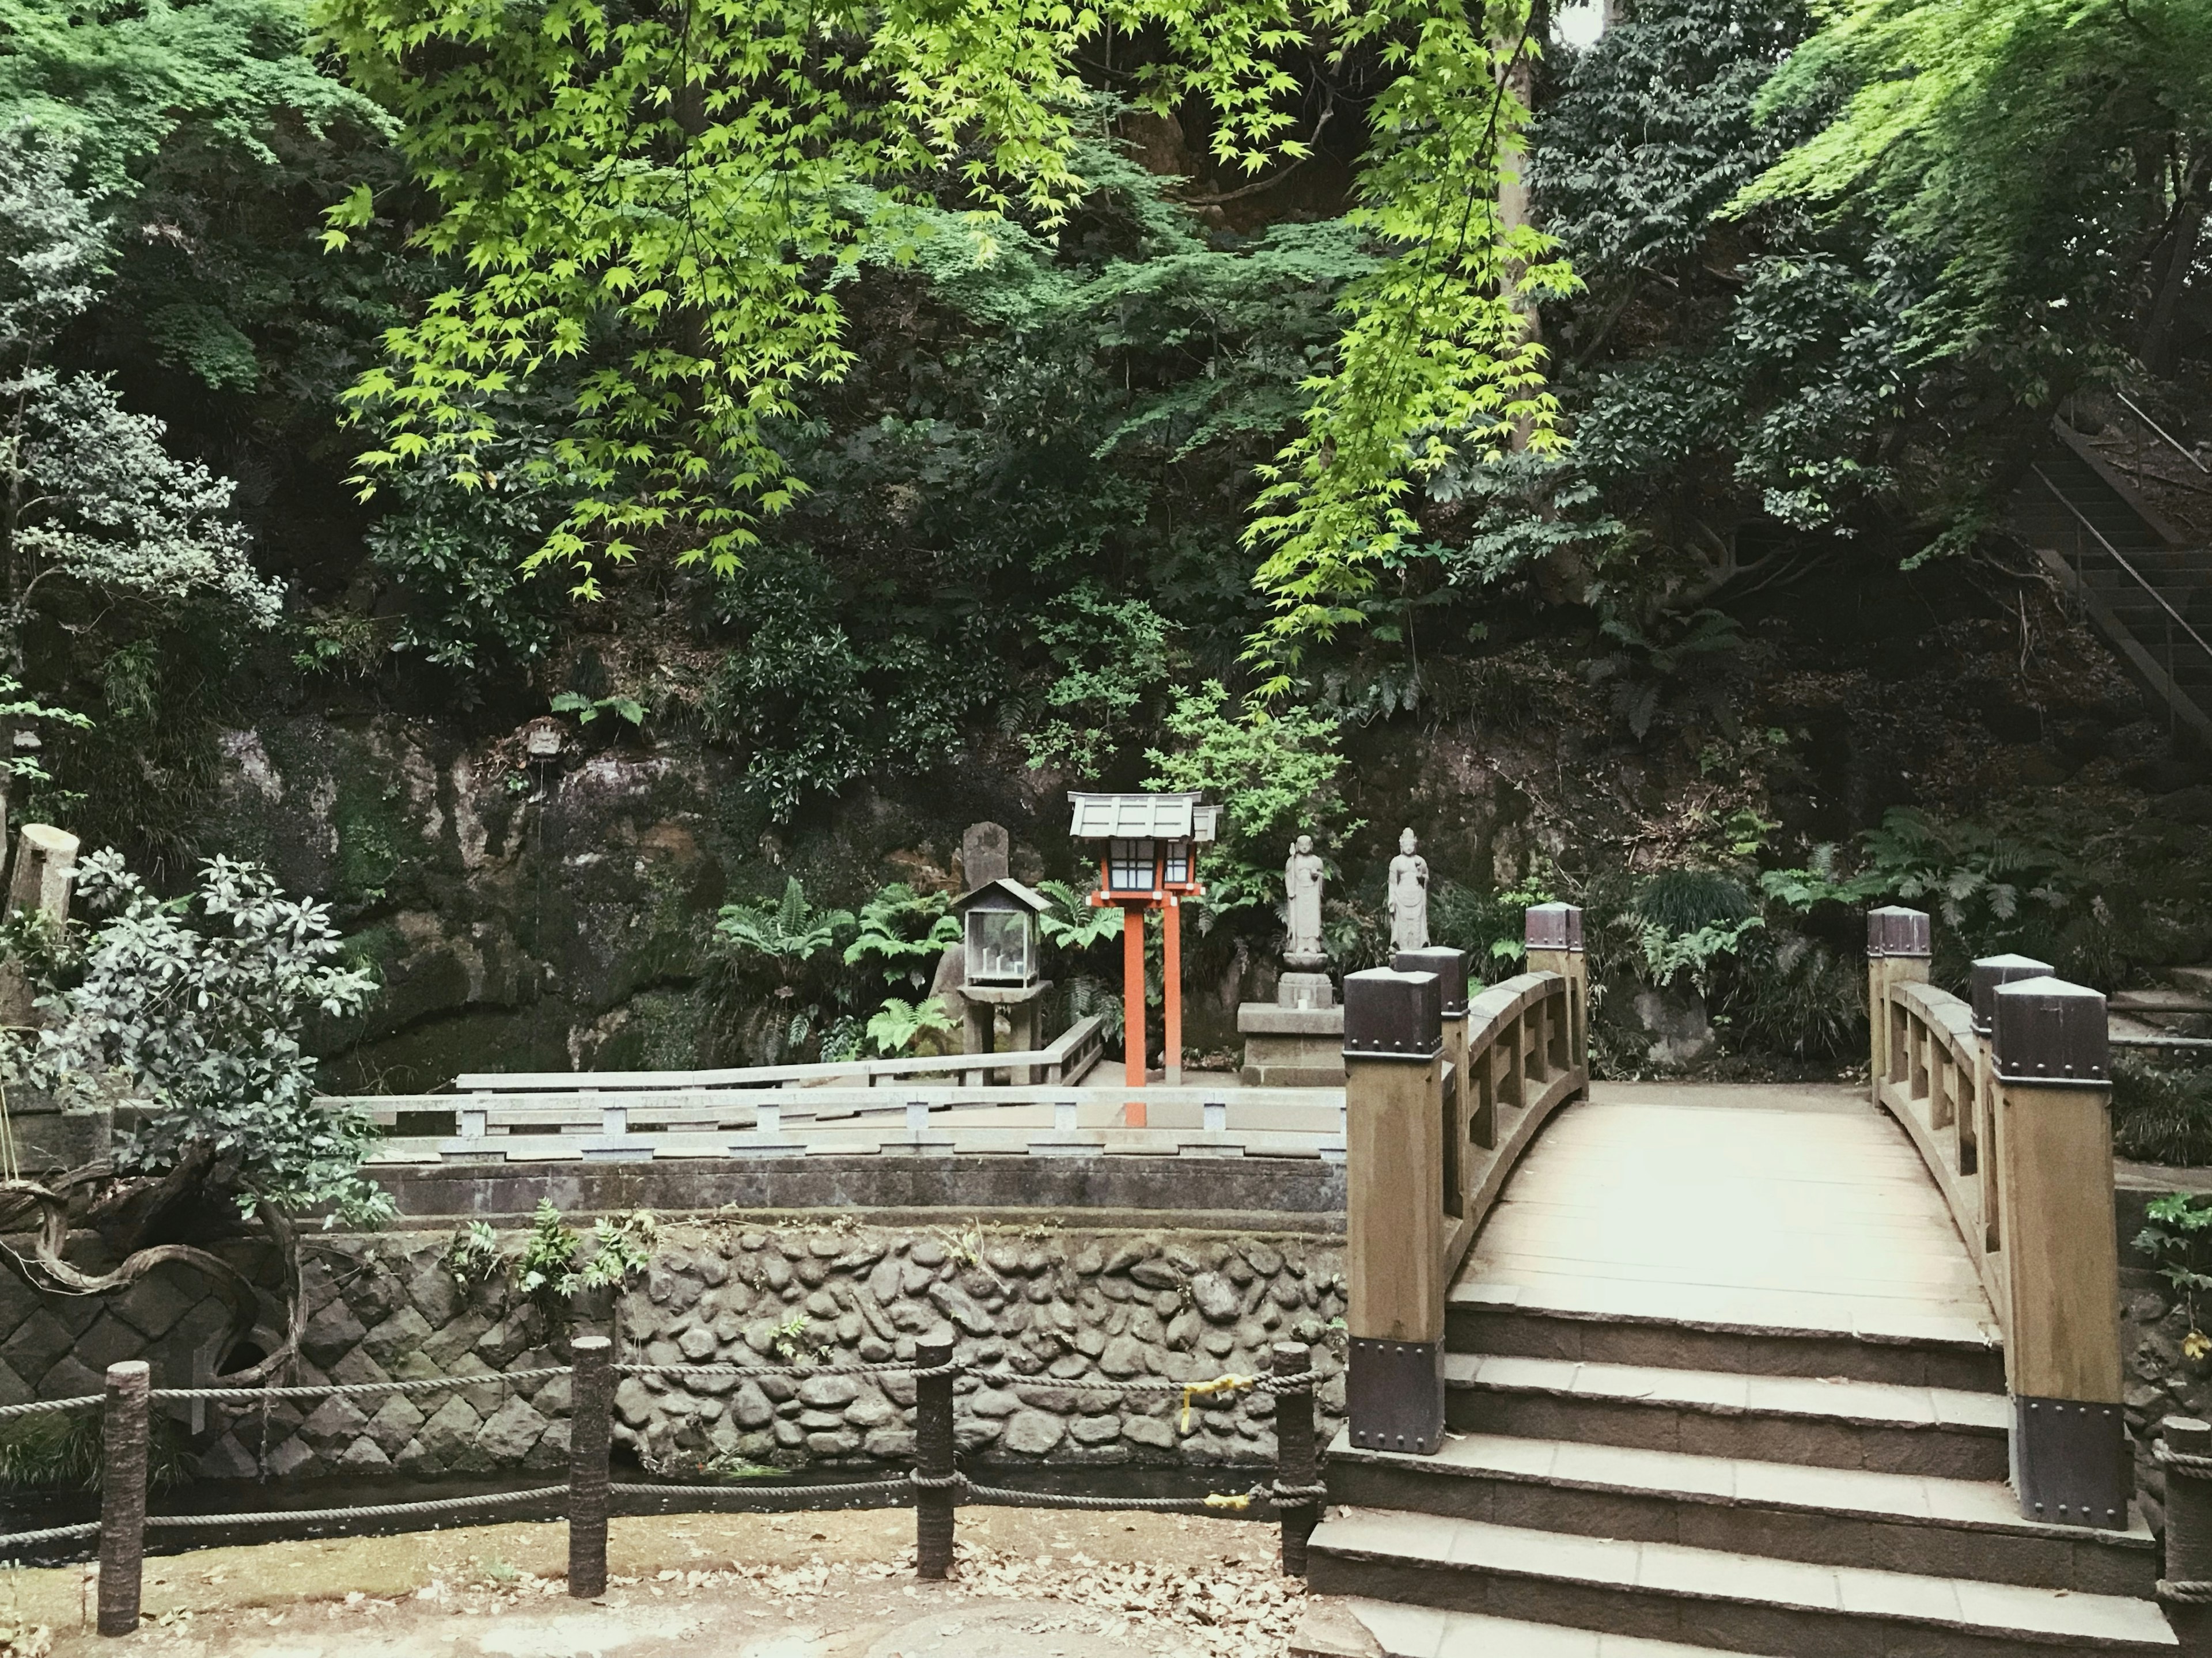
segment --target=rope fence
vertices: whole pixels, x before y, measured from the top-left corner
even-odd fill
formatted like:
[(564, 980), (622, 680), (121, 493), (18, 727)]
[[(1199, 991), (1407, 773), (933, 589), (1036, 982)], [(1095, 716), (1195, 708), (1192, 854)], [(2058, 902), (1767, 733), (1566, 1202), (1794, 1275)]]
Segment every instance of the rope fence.
[[(100, 1520), (0, 1535), (0, 1558), (25, 1547), (98, 1537), (100, 1632), (128, 1635), (140, 1625), (145, 1533), (274, 1525), (311, 1526), (425, 1519), (560, 1503), (568, 1524), (568, 1594), (586, 1600), (605, 1593), (608, 1520), (617, 1503), (714, 1502), (769, 1511), (827, 1505), (914, 1508), (918, 1576), (939, 1580), (949, 1574), (958, 1505), (1222, 1515), (1273, 1509), (1280, 1527), (1283, 1570), (1304, 1576), (1308, 1539), (1328, 1493), (1320, 1478), (1313, 1408), (1316, 1375), (1305, 1344), (1277, 1343), (1267, 1373), (1181, 1381), (1162, 1378), (1061, 1378), (969, 1370), (955, 1362), (951, 1340), (921, 1340), (911, 1363), (850, 1367), (714, 1364), (616, 1364), (608, 1338), (580, 1335), (571, 1341), (571, 1365), (397, 1381), (277, 1388), (152, 1388), (149, 1364), (134, 1359), (109, 1366), (102, 1394), (0, 1406), (0, 1420), (99, 1406), (102, 1412)], [(327, 1509), (149, 1516), (147, 1510), (151, 1406), (161, 1401), (245, 1404), (458, 1389), (568, 1376), (571, 1380), (568, 1483), (507, 1492)], [(815, 1377), (903, 1376), (915, 1384), (915, 1464), (904, 1474), (877, 1480), (756, 1488), (734, 1484), (614, 1483), (610, 1472), (617, 1378)], [(956, 1466), (955, 1382), (964, 1374), (980, 1384), (1015, 1392), (1179, 1395), (1184, 1426), (1199, 1400), (1257, 1391), (1276, 1397), (1276, 1478), (1244, 1491), (1190, 1497), (1106, 1498), (976, 1485)]]

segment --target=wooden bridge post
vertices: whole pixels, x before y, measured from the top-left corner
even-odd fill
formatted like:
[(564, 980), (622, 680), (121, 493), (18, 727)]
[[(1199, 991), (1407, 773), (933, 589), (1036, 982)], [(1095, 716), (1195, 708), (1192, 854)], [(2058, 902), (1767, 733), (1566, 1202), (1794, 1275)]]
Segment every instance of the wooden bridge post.
[(1899, 1016), (1892, 1005), (1891, 989), (1899, 983), (1928, 981), (1932, 949), (1929, 916), (1922, 911), (1887, 905), (1868, 912), (1869, 1008), (1870, 1042), (1870, 1090), (1872, 1100), (1879, 1106), (1883, 1081), (1897, 1079), (1904, 1048), (1899, 1035)]
[(1524, 940), (1528, 970), (1555, 972), (1569, 981), (1566, 1028), (1560, 1035), (1565, 1052), (1558, 1068), (1571, 1069), (1587, 1063), (1588, 969), (1583, 936), (1583, 914), (1581, 908), (1562, 902), (1528, 907), (1524, 913)]
[(2002, 1219), (2005, 1203), (2003, 1174), (1996, 1147), (1999, 1090), (1996, 1084), (1990, 1048), (1996, 990), (2005, 984), (2055, 974), (2053, 965), (2014, 953), (1977, 959), (1970, 967), (1969, 1007), (1976, 1040), (1974, 1090), (1979, 1108), (1972, 1128), (1976, 1143), (1977, 1169), (1983, 1204), (1986, 1247), (1992, 1249), (2002, 1248)]
[(2001, 1163), (2002, 1241), (2009, 1294), (2005, 1359), (2013, 1412), (2010, 1441), (2012, 1479), (2023, 1517), (2055, 1523), (2125, 1528), (2132, 1495), (2132, 1463), (2123, 1417), (2106, 1000), (2094, 990), (2044, 975), (2002, 985), (1993, 993), (1991, 1059), (1998, 1086), (1995, 1158)]
[(1432, 973), (1376, 969), (1346, 975), (1344, 984), (1346, 1124), (1348, 1333), (1346, 1397), (1351, 1442), (1365, 1448), (1427, 1455), (1438, 1448), (1443, 1432), (1444, 1221), (1442, 1186), (1442, 986)]
[(144, 1529), (149, 1455), (150, 1366), (145, 1360), (127, 1360), (111, 1364), (106, 1372), (102, 1426), (102, 1478), (96, 1625), (102, 1637), (134, 1634), (140, 1625)]
[(1392, 969), (1403, 973), (1432, 973), (1439, 981), (1442, 1044), (1449, 1074), (1441, 1104), (1443, 1208), (1447, 1214), (1458, 1218), (1466, 1212), (1467, 1181), (1472, 1163), (1468, 1151), (1480, 1103), (1480, 1093), (1469, 1072), (1468, 1041), (1469, 984), (1468, 959), (1465, 951), (1433, 945), (1419, 950), (1396, 952), (1391, 962)]

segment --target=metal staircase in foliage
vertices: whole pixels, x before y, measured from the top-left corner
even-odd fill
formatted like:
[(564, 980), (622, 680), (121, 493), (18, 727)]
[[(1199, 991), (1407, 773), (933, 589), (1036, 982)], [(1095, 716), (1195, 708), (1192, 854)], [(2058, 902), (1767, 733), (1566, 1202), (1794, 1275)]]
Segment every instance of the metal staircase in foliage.
[[(2048, 441), (2040, 446), (2014, 492), (2010, 521), (2147, 687), (2166, 705), (2171, 725), (2212, 744), (2212, 550), (2158, 512), (2112, 460), (2065, 421), (2054, 418)], [(2179, 457), (2178, 465), (2198, 470), (2212, 494), (2212, 469), (2146, 419), (2143, 423)]]

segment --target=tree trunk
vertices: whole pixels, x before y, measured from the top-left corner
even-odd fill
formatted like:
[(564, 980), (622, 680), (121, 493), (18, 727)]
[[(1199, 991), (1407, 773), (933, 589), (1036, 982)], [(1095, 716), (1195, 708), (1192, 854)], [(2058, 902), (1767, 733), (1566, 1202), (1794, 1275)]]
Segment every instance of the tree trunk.
[(2162, 268), (2154, 262), (2154, 300), (2144, 329), (2139, 355), (2148, 371), (2161, 377), (2172, 372), (2172, 324), (2194, 260), (2205, 214), (2207, 183), (2212, 183), (2212, 147), (2201, 153), (2187, 175), (2176, 210), (2173, 227), (2161, 247), (2165, 256)]

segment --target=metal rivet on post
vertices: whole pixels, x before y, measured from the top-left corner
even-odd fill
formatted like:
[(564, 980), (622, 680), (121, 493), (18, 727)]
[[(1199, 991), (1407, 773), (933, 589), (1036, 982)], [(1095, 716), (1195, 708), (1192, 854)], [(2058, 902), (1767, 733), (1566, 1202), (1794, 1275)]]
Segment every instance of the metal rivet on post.
[(97, 1628), (103, 1637), (135, 1633), (140, 1622), (149, 1434), (150, 1367), (144, 1360), (130, 1360), (110, 1364), (106, 1373), (103, 1418), (102, 1475)]
[(581, 1335), (571, 1339), (570, 1485), (568, 1515), (568, 1593), (572, 1597), (592, 1599), (605, 1594), (610, 1479), (609, 1461), (614, 1383), (611, 1340), (604, 1336)]

